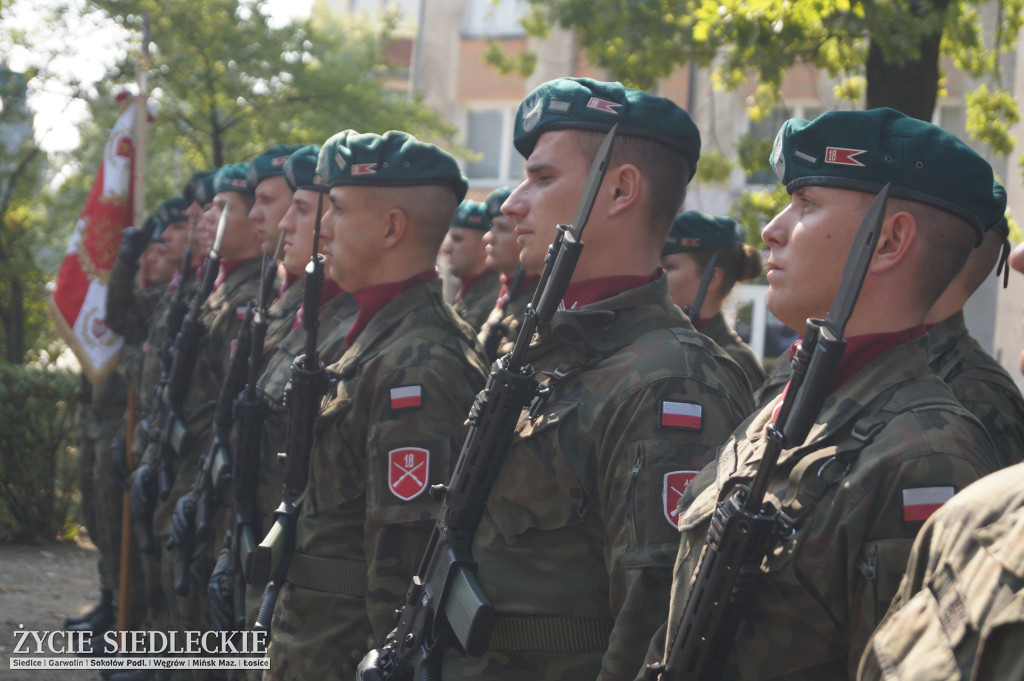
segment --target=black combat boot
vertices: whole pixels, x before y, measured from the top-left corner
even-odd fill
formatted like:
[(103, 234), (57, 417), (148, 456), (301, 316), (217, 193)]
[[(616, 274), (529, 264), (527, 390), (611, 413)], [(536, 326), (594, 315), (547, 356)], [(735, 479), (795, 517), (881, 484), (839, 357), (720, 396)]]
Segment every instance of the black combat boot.
[[(101, 597), (99, 602), (89, 611), (82, 615), (72, 616), (67, 617), (64, 622), (65, 629), (69, 631), (104, 631), (113, 625), (115, 615), (113, 607), (113, 595), (111, 590), (101, 590)], [(93, 626), (106, 623), (110, 621), (105, 627)]]

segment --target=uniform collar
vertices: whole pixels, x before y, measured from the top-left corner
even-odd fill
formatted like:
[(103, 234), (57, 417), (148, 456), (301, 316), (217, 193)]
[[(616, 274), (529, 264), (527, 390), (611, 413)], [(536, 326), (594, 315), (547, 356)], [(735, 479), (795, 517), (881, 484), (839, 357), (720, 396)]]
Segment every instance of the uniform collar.
[(567, 288), (562, 303), (564, 309), (573, 310), (613, 297), (632, 289), (640, 287), (655, 280), (661, 273), (660, 266), (650, 275), (626, 275), (592, 278), (570, 283)]
[(455, 298), (456, 302), (461, 301), (469, 290), (470, 291), (473, 287), (486, 278), (494, 274), (493, 270), (486, 268), (482, 272), (465, 278), (460, 279), (461, 284)]
[(402, 293), (423, 283), (437, 278), (439, 273), (433, 268), (419, 273), (403, 281), (386, 283), (367, 287), (351, 294), (359, 306), (360, 311), (355, 323), (346, 336), (346, 348), (352, 347), (358, 337), (378, 312)]

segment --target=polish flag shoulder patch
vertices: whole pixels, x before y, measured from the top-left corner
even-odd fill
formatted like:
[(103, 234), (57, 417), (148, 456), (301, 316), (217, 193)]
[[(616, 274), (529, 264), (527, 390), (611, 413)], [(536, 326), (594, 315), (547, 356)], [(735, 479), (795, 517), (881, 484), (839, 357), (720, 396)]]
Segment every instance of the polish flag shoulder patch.
[(389, 490), (398, 498), (404, 501), (409, 501), (420, 495), (427, 489), (429, 478), (429, 461), (430, 455), (428, 450), (414, 447), (405, 447), (392, 450), (388, 453), (388, 480)]
[(248, 305), (236, 307), (235, 314), (236, 320), (241, 321), (245, 318), (248, 310)]
[(409, 385), (390, 389), (390, 406), (392, 410), (398, 410), (414, 408), (418, 408), (422, 406), (422, 385)]
[(955, 490), (952, 486), (936, 486), (930, 487), (906, 488), (902, 490), (903, 518), (904, 522), (922, 522), (926, 520), (947, 501), (953, 497)]
[(831, 164), (864, 167), (863, 163), (859, 161), (856, 157), (867, 152), (867, 150), (833, 147), (826, 147), (824, 162)]
[(681, 470), (664, 474), (663, 486), (663, 510), (666, 519), (674, 529), (678, 529), (678, 501), (689, 484), (696, 476), (699, 471), (689, 470)]
[(663, 428), (698, 431), (702, 430), (702, 407), (699, 403), (668, 401), (661, 401), (661, 409), (659, 425)]

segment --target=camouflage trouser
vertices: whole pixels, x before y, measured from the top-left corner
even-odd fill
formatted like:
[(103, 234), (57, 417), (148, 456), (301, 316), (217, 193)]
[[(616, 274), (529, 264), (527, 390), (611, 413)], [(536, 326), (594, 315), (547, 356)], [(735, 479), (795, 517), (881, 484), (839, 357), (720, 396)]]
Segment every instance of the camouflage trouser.
[(96, 532), (96, 524), (94, 483), (95, 453), (94, 442), (88, 434), (91, 405), (80, 404), (77, 409), (75, 421), (75, 435), (77, 443), (77, 456), (76, 460), (78, 485), (81, 499), (78, 517), (81, 524), (85, 526), (91, 538)]
[[(209, 604), (207, 589), (212, 567), (208, 560), (192, 560), (189, 567), (188, 575), (189, 593), (185, 596), (178, 596), (174, 590), (174, 564), (177, 557), (177, 550), (162, 550), (160, 564), (160, 575), (164, 598), (168, 606), (167, 610), (170, 630), (179, 632), (194, 631), (206, 632), (214, 628), (209, 617)], [(226, 670), (193, 669), (180, 672), (181, 676), (174, 676), (173, 681), (224, 681), (227, 677)], [(157, 537), (161, 545), (165, 547), (168, 537)], [(183, 640), (183, 635), (179, 635), (179, 640)]]
[(282, 587), (273, 615), (270, 647), (268, 651), (272, 667), (264, 673), (263, 681), (300, 681), (323, 678), (355, 678), (356, 667), (371, 645), (372, 635), (364, 598), (313, 590), (287, 583)]

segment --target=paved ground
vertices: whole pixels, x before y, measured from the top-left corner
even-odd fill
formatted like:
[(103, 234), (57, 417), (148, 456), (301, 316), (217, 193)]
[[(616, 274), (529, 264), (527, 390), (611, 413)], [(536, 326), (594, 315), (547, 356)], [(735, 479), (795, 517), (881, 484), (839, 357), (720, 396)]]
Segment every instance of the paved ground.
[(96, 670), (10, 670), (8, 659), (17, 643), (14, 634), (23, 624), (25, 630), (45, 631), (62, 630), (64, 618), (70, 614), (79, 614), (88, 610), (98, 597), (97, 551), (86, 538), (75, 542), (13, 545), (0, 544), (0, 677), (6, 681), (96, 681), (101, 678)]

